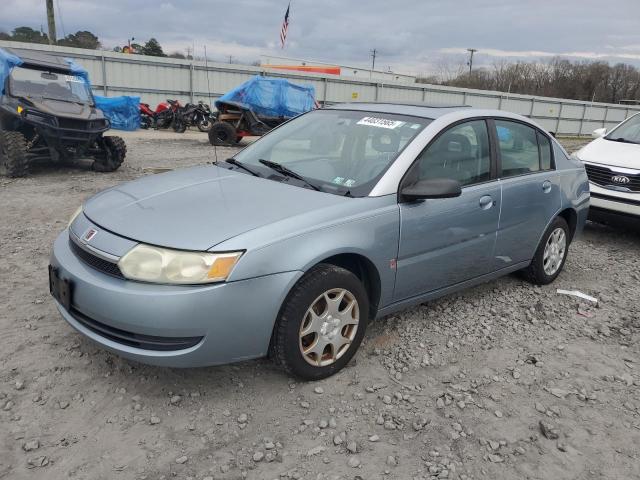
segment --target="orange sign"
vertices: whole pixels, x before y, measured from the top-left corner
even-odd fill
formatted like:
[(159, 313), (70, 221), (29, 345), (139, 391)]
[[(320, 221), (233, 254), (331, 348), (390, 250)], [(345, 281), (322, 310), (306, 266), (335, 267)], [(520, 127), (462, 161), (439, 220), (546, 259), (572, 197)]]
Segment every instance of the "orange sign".
[(341, 75), (341, 68), (338, 66), (325, 66), (303, 65), (275, 65), (263, 64), (262, 67), (274, 69), (296, 71), (315, 73), (337, 75)]

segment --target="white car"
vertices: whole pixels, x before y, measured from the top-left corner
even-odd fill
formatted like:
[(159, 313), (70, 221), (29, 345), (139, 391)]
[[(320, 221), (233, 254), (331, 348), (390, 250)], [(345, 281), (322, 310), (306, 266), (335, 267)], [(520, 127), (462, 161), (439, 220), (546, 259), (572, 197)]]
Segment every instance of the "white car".
[(640, 224), (640, 113), (629, 118), (618, 125), (609, 132), (604, 128), (598, 129), (593, 132), (594, 140), (573, 155), (584, 163), (590, 184), (591, 200), (589, 218), (593, 220), (608, 223), (612, 222), (628, 224), (633, 223)]

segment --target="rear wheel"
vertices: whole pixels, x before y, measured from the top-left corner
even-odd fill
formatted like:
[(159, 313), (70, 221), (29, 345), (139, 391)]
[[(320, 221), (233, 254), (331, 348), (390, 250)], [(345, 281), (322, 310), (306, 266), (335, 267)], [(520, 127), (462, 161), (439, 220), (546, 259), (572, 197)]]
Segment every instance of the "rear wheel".
[(22, 133), (14, 131), (0, 131), (0, 174), (6, 175), (10, 177), (21, 177), (27, 175), (28, 171), (28, 161), (26, 149), (26, 139)]
[(369, 312), (368, 296), (362, 283), (352, 272), (334, 265), (320, 264), (306, 273), (294, 287), (283, 304), (275, 327), (272, 345), (272, 357), (289, 373), (307, 380), (316, 380), (330, 376), (342, 369), (352, 358), (360, 345), (366, 329)]
[(564, 265), (568, 251), (570, 235), (568, 224), (562, 217), (557, 217), (551, 224), (543, 236), (530, 265), (522, 271), (526, 279), (535, 284), (540, 285), (545, 285), (554, 281), (561, 271)]
[(221, 122), (217, 121), (211, 126), (209, 130), (209, 140), (211, 145), (222, 146), (226, 146), (233, 145), (236, 141), (236, 130), (234, 126), (227, 122)]
[(116, 136), (106, 136), (102, 138), (102, 151), (100, 156), (95, 159), (92, 167), (94, 171), (101, 172), (111, 172), (117, 170), (123, 162), (126, 155), (127, 148), (123, 138)]

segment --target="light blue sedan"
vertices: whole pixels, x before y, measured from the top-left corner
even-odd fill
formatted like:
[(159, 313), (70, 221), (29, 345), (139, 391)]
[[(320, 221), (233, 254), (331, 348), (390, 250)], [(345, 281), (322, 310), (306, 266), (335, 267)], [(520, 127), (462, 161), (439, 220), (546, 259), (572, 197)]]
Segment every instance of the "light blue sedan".
[(85, 336), (122, 356), (150, 364), (178, 367), (215, 365), (270, 355), (290, 373), (306, 379), (320, 379), (341, 370), (355, 354), (370, 321), (407, 307), (519, 270), (535, 284), (550, 284), (561, 271), (571, 242), (583, 227), (589, 206), (589, 187), (583, 164), (569, 158), (557, 141), (527, 118), (505, 112), (466, 108), (371, 103), (339, 105), (307, 113), (289, 121), (224, 162), (145, 177), (99, 193), (84, 204), (55, 242), (50, 267), (50, 290), (64, 319)]

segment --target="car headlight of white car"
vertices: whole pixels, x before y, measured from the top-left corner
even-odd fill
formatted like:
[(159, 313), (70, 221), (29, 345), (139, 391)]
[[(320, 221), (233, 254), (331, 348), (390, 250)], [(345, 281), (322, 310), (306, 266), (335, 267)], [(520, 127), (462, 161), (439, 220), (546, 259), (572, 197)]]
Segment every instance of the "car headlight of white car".
[(243, 252), (230, 252), (218, 253), (183, 251), (162, 248), (143, 244), (139, 244), (128, 252), (119, 260), (118, 265), (123, 275), (129, 279), (153, 283), (172, 284), (205, 284), (226, 281)]

